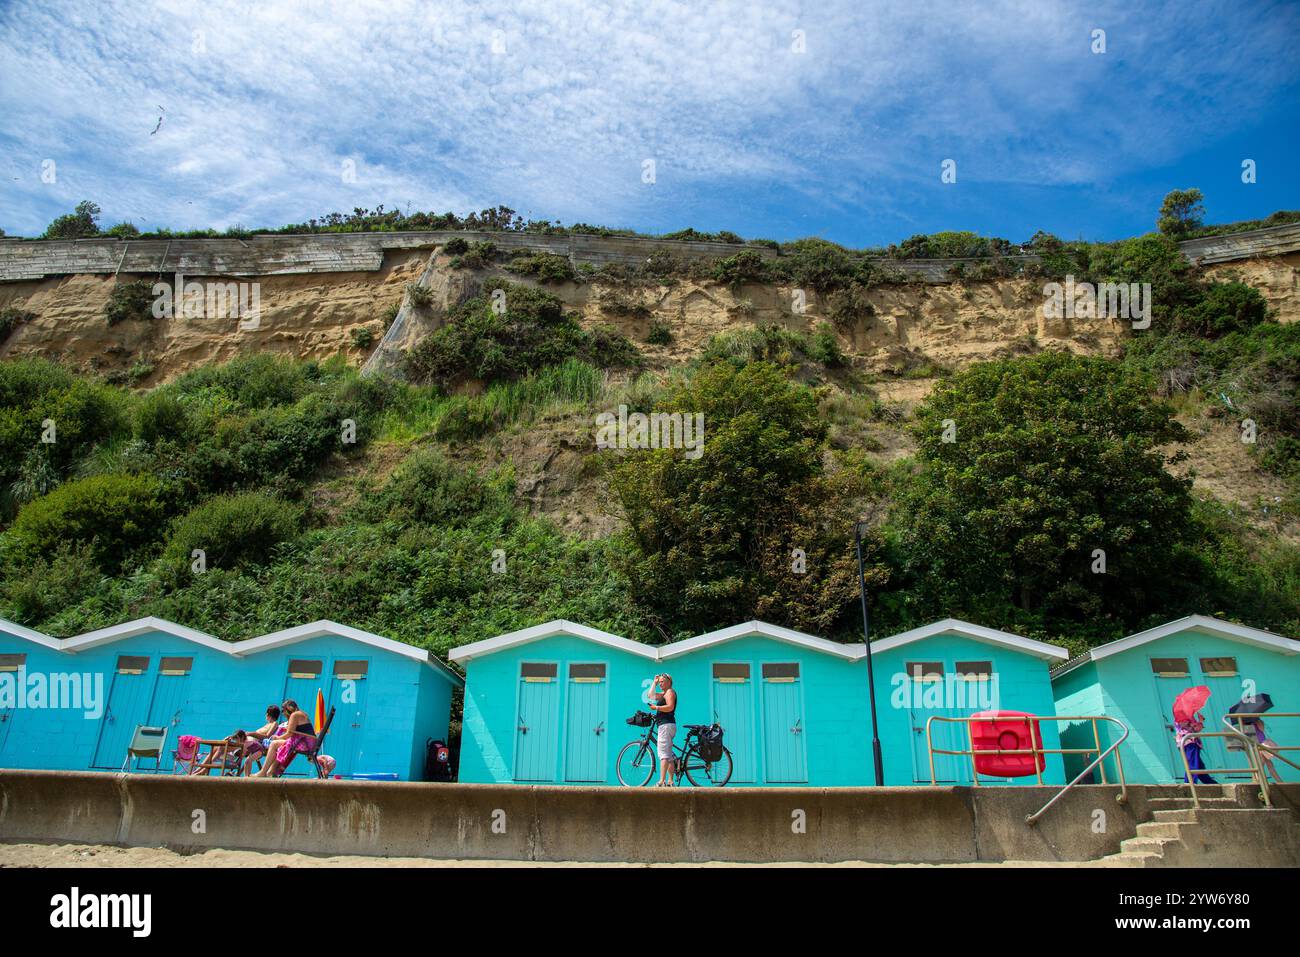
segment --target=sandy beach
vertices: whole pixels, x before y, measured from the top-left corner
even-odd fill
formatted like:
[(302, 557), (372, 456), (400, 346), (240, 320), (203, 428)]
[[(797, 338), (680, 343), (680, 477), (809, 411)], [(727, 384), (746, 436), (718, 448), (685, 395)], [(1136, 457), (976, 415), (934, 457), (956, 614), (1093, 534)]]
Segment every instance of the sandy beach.
[(213, 867), (228, 868), (349, 867), (432, 868), (441, 867), (494, 868), (527, 867), (785, 867), (924, 867), (1088, 867), (1099, 863), (1005, 862), (984, 862), (946, 865), (862, 862), (753, 864), (733, 862), (651, 864), (640, 862), (601, 863), (579, 862), (534, 862), (503, 860), (470, 860), (359, 856), (318, 856), (295, 853), (267, 853), (254, 851), (214, 849), (184, 854), (162, 847), (120, 847), (109, 845), (0, 844), (0, 868), (44, 867), (135, 868)]

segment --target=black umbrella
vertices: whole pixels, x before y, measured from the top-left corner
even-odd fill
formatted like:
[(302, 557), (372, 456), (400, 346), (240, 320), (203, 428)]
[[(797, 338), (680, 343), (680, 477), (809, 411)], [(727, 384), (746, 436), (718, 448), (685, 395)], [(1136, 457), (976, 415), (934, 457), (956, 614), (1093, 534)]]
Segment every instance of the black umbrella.
[[(1259, 714), (1271, 710), (1274, 706), (1270, 695), (1266, 693), (1259, 693), (1253, 696), (1245, 697), (1228, 709), (1228, 714)], [(1251, 718), (1240, 723), (1254, 724), (1256, 719)]]

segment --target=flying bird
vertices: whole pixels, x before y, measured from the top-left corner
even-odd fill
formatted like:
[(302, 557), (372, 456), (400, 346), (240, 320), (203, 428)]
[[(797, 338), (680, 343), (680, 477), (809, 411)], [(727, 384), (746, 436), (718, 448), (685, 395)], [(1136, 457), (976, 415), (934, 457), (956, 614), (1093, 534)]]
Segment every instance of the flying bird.
[(156, 134), (161, 127), (163, 120), (162, 113), (165, 113), (164, 107), (158, 106), (160, 113), (157, 123), (150, 135)]

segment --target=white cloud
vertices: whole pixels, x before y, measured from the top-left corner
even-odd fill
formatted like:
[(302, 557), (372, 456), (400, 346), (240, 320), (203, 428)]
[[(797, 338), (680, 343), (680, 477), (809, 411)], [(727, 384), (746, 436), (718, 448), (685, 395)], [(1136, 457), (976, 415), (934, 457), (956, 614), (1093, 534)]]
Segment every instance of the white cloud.
[[(533, 0), (512, 3), (344, 2), (285, 4), (211, 1), (103, 8), (91, 3), (16, 3), (0, 15), (0, 108), (8, 173), (0, 184), (7, 229), (35, 232), (56, 212), (88, 196), (104, 205), (105, 218), (179, 227), (278, 224), (338, 209), (382, 203), (462, 211), (501, 201), (537, 216), (618, 224), (668, 218), (691, 197), (714, 191), (740, 198), (776, 182), (829, 206), (890, 205), (897, 191), (937, 177), (940, 159), (957, 158), (963, 179), (1056, 185), (1095, 181), (1178, 155), (1200, 124), (1231, 124), (1259, 98), (1296, 75), (1283, 54), (1294, 12), (1275, 11), (1276, 30), (1252, 38), (1210, 32), (1225, 22), (1220, 10), (1097, 8), (1085, 14), (1059, 3), (915, 4), (837, 2), (810, 11), (795, 3)], [(1097, 58), (1088, 48), (1091, 27), (1107, 28), (1109, 53)], [(59, 162), (59, 182), (41, 184), (38, 165), (47, 157)], [(641, 162), (656, 159), (658, 183), (641, 184)], [(1248, 70), (1252, 84), (1233, 89), (1233, 70)], [(356, 159), (356, 183), (340, 176), (345, 159)], [(804, 31), (806, 53), (790, 49), (795, 29)], [(151, 137), (160, 105), (165, 110), (163, 127)]]

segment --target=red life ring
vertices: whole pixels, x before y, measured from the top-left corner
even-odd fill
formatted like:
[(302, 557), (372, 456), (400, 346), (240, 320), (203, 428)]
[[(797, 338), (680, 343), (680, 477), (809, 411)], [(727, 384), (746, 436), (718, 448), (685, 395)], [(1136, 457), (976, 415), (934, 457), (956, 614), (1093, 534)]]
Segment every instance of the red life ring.
[(977, 712), (970, 717), (996, 720), (973, 720), (969, 723), (975, 767), (978, 774), (996, 777), (1020, 777), (1036, 775), (1045, 769), (1045, 756), (1041, 754), (1017, 754), (979, 753), (988, 752), (1042, 749), (1041, 728), (1037, 716), (1024, 712), (1000, 710)]

